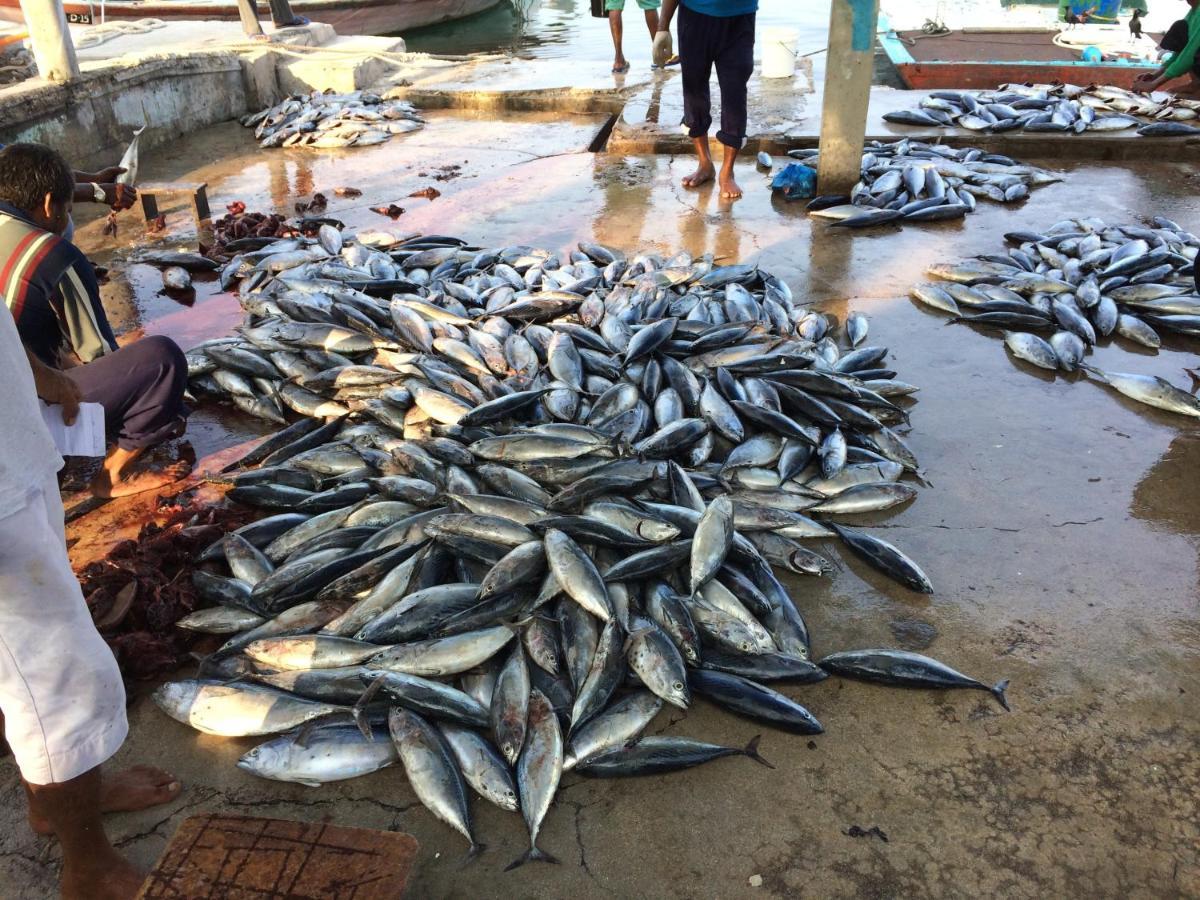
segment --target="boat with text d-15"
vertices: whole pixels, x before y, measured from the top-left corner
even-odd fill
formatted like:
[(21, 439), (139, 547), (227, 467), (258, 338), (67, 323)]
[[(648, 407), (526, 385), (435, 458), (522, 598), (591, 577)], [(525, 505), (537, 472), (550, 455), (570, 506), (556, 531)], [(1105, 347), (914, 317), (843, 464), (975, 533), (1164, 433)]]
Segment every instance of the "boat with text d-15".
[[(341, 35), (370, 35), (401, 34), (406, 31), (473, 15), (499, 5), (502, 0), (291, 0), (291, 9), (299, 16), (330, 25)], [(63, 0), (64, 11), (70, 24), (84, 25), (152, 18), (166, 21), (197, 20), (239, 21), (239, 15), (236, 0), (106, 0), (104, 4)], [(0, 20), (18, 22), (25, 21), (18, 0), (0, 0)], [(270, 12), (265, 0), (257, 3), (260, 19), (270, 22)]]

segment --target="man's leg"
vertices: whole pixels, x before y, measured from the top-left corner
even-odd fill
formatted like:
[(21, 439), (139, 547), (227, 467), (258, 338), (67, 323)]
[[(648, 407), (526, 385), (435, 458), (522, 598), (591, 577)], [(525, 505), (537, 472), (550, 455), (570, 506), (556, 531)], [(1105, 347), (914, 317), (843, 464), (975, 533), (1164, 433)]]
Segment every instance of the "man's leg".
[(614, 47), (614, 61), (612, 69), (613, 73), (619, 74), (628, 70), (629, 66), (623, 54), (623, 21), (622, 17), (625, 0), (606, 0), (606, 9), (608, 13), (611, 34)]
[(279, 28), (292, 27), (309, 24), (309, 20), (295, 15), (290, 6), (289, 0), (268, 0), (270, 10), (274, 27)]
[(734, 164), (738, 153), (744, 144), (747, 130), (747, 83), (753, 72), (753, 55), (755, 24), (755, 14), (729, 17), (722, 47), (715, 61), (721, 96), (722, 123), (716, 137), (724, 146), (724, 156), (719, 181), (722, 199), (739, 199), (743, 194), (734, 177)]
[(109, 844), (99, 819), (104, 808), (130, 810), (170, 801), (180, 793), (174, 777), (148, 767), (128, 771), (104, 784), (99, 766), (117, 750), (126, 737), (125, 696), (115, 659), (96, 631), (66, 555), (61, 501), (54, 476), (49, 476), (21, 510), (0, 520), (0, 544), (5, 548), (0, 567), (0, 706), (4, 730), (25, 784), (30, 806), (30, 825), (40, 832), (57, 834), (63, 847), (63, 896), (69, 898), (132, 898), (142, 878)]
[(31, 810), (47, 822), (61, 844), (63, 859), (61, 895), (68, 900), (91, 898), (126, 900), (135, 896), (143, 880), (142, 875), (112, 847), (105, 833), (100, 817), (101, 775), (99, 766), (69, 781), (57, 784), (27, 786)]
[[(104, 773), (100, 767), (93, 771), (101, 772), (98, 806), (98, 813), (125, 812), (137, 811), (169, 802), (179, 795), (182, 786), (174, 776), (160, 768), (143, 765), (136, 765), (111, 773)], [(35, 833), (48, 836), (56, 833), (55, 825), (37, 798), (44, 792), (42, 787), (24, 783), (29, 803), (28, 823)]]
[(104, 497), (123, 496), (165, 486), (186, 475), (191, 465), (179, 462), (160, 471), (147, 471), (134, 474), (129, 471), (131, 464), (148, 449), (183, 432), (186, 413), (182, 398), (186, 385), (186, 361), (180, 349), (170, 339), (160, 336), (149, 336), (89, 363), (66, 371), (78, 385), (86, 402), (97, 402), (104, 406), (108, 433), (116, 439), (117, 447), (105, 460), (92, 486), (93, 494)]
[(699, 160), (697, 170), (681, 180), (684, 187), (697, 187), (711, 181), (716, 175), (709, 148), (708, 131), (712, 124), (710, 87), (709, 83), (713, 61), (710, 55), (710, 30), (715, 18), (696, 13), (681, 4), (678, 10), (678, 37), (684, 107), (683, 123), (694, 143)]
[(237, 0), (237, 4), (242, 27), (246, 36), (251, 38), (266, 39), (258, 19), (255, 0)]
[(644, 9), (645, 20), (652, 42), (658, 31), (659, 15), (659, 9), (657, 5), (653, 7)]

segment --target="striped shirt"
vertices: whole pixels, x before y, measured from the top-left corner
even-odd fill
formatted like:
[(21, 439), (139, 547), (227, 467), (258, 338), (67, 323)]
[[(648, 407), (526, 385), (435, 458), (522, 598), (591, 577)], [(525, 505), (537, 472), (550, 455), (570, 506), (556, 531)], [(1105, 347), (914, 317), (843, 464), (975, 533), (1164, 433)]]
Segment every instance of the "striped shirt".
[(4, 296), (24, 345), (50, 366), (61, 367), (64, 354), (74, 354), (84, 364), (117, 349), (115, 338), (100, 300), (98, 283), (92, 266), (80, 250), (68, 241), (33, 224), (24, 212), (0, 201), (0, 295)]
[[(7, 310), (0, 308), (0, 382), (4, 389), (0, 394), (0, 485), (0, 519), (13, 515), (27, 506), (33, 494), (48, 483), (48, 479), (62, 467), (63, 463), (43, 419), (29, 363), (12, 319)], [(12, 572), (4, 570), (4, 560), (0, 556), (0, 570), (6, 578), (16, 577)], [(0, 604), (7, 599), (0, 595)]]

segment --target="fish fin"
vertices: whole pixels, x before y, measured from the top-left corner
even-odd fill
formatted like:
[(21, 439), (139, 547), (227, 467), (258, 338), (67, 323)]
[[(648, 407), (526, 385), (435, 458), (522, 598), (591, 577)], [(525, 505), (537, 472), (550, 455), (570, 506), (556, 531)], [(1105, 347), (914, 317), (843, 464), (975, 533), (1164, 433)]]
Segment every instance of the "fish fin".
[(1012, 711), (1008, 703), (1005, 692), (1009, 685), (1010, 679), (1002, 679), (989, 689), (1003, 708), (1007, 711)]
[(316, 727), (316, 720), (311, 720), (303, 724), (298, 731), (295, 740), (295, 744), (301, 748), (307, 748), (312, 734)]
[(473, 841), (470, 846), (466, 855), (463, 859), (460, 865), (465, 866), (472, 862), (482, 853), (487, 850), (487, 844), (479, 843)]
[(504, 871), (510, 871), (532, 861), (539, 861), (554, 864), (560, 864), (558, 859), (535, 846), (505, 868)]
[(773, 769), (777, 767), (770, 763), (758, 753), (758, 746), (762, 736), (761, 734), (753, 737), (742, 751), (743, 754), (758, 763), (768, 768)]
[(1077, 368), (1081, 369), (1105, 383), (1108, 383), (1108, 379), (1103, 371), (1091, 365), (1081, 362), (1077, 363)]
[(629, 633), (623, 645), (622, 652), (623, 654), (627, 654), (635, 637), (655, 631), (653, 627), (646, 627), (642, 628), (636, 629)]
[(200, 660), (197, 667), (197, 673), (196, 677), (202, 679), (206, 677), (206, 673), (212, 665), (218, 663), (229, 655), (229, 653), (222, 654), (219, 650)]
[(352, 708), (352, 715), (362, 734), (369, 739), (373, 739), (371, 726), (365, 714), (365, 708), (381, 687), (387, 675), (381, 674), (375, 678)]

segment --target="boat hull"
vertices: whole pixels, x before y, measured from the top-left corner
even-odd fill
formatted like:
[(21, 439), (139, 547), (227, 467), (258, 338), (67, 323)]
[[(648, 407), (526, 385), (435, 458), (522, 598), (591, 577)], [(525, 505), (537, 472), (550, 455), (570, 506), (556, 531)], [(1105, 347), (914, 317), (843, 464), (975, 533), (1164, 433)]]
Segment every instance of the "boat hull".
[[(503, 0), (291, 0), (291, 7), (297, 15), (330, 25), (341, 35), (370, 35), (401, 34), (406, 31), (479, 13), (497, 5)], [(125, 21), (156, 17), (164, 21), (202, 20), (239, 21), (237, 3), (231, 0), (109, 0), (105, 4), (105, 21)], [(80, 24), (99, 24), (99, 3), (90, 4), (66, 0), (63, 5), (69, 22)], [(18, 0), (0, 0), (0, 21), (24, 22)], [(257, 4), (261, 21), (270, 22), (270, 13), (267, 4), (261, 0)]]
[[(1057, 43), (1058, 29), (973, 28), (932, 35), (909, 31), (889, 31), (880, 36), (880, 42), (907, 87), (914, 90), (949, 89), (993, 89), (1003, 83), (1071, 83), (1081, 85), (1096, 83), (1131, 88), (1137, 77), (1156, 68), (1142, 59), (1131, 58), (1124, 62), (1085, 62)], [(1146, 46), (1131, 44), (1117, 50), (1132, 57)]]
[(961, 89), (991, 90), (1004, 83), (1027, 83), (1046, 84), (1059, 82), (1081, 85), (1100, 84), (1132, 89), (1138, 76), (1156, 69), (1152, 66), (1033, 63), (1023, 65), (1004, 62), (981, 63), (963, 62), (914, 62), (896, 64), (897, 71), (907, 87), (914, 90)]

